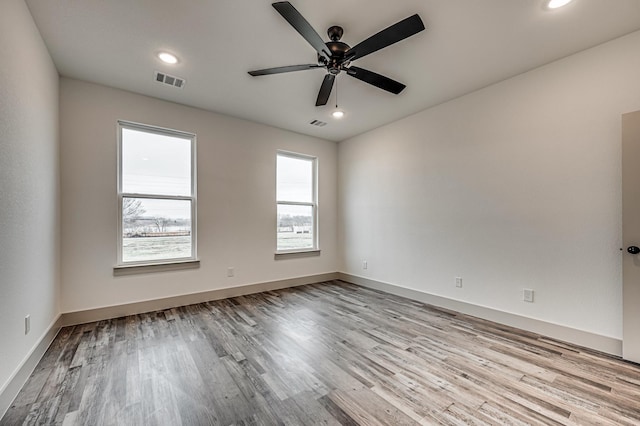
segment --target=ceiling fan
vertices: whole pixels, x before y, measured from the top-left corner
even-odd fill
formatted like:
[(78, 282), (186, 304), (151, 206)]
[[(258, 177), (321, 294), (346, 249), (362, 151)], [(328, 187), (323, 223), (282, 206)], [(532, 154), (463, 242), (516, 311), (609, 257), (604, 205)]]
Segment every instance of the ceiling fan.
[(343, 28), (336, 26), (330, 27), (327, 32), (330, 40), (326, 44), (318, 34), (298, 11), (287, 1), (273, 3), (272, 5), (282, 16), (316, 51), (318, 56), (318, 63), (286, 66), (249, 71), (250, 76), (268, 75), (321, 68), (325, 68), (328, 72), (324, 78), (316, 102), (316, 106), (326, 105), (332, 90), (336, 76), (342, 71), (353, 77), (394, 94), (399, 94), (406, 86), (401, 83), (379, 74), (356, 66), (351, 66), (351, 62), (405, 39), (425, 29), (424, 24), (417, 13), (377, 33), (358, 44), (352, 47), (340, 41), (343, 34)]

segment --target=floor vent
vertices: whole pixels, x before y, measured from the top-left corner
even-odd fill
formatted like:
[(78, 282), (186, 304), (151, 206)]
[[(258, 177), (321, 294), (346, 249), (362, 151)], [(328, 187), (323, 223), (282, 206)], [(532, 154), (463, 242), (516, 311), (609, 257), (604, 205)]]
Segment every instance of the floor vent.
[(310, 122), (310, 124), (315, 126), (322, 127), (326, 125), (327, 125), (327, 123), (322, 121), (316, 120), (314, 120)]
[(185, 84), (185, 80), (181, 78), (169, 75), (161, 72), (155, 71), (155, 81), (161, 83), (165, 84), (179, 88), (183, 88)]

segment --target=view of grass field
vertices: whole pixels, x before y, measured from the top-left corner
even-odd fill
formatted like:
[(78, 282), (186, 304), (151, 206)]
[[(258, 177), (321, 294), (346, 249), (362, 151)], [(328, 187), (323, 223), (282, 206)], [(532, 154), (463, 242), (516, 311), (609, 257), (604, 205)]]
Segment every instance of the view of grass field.
[(124, 262), (131, 262), (172, 259), (186, 258), (191, 256), (191, 236), (158, 236), (156, 237), (145, 237), (123, 238), (123, 249), (122, 256)]
[[(122, 254), (124, 262), (135, 262), (186, 258), (191, 256), (191, 236), (155, 236), (153, 237), (143, 237), (123, 238), (123, 250)], [(311, 233), (282, 232), (278, 232), (277, 237), (279, 250), (309, 249), (313, 247), (313, 237)]]
[(312, 249), (313, 245), (313, 235), (310, 233), (299, 233), (288, 231), (290, 232), (277, 232), (277, 244), (278, 250)]

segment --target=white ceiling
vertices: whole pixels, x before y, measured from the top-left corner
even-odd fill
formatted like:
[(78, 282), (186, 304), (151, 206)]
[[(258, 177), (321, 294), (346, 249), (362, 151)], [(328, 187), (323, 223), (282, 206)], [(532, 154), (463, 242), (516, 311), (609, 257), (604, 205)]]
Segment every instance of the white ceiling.
[[(316, 62), (315, 50), (264, 0), (26, 0), (30, 10), (61, 75), (98, 83), (336, 141), (342, 140), (574, 53), (640, 29), (640, 0), (576, 0), (565, 8), (553, 11), (545, 10), (542, 0), (336, 0), (311, 1), (295, 0), (290, 1), (325, 40), (327, 27), (340, 24), (345, 31), (342, 41), (352, 46), (388, 26), (415, 13), (420, 15), (427, 29), (408, 39), (358, 60), (354, 64), (390, 77), (408, 86), (400, 95), (393, 95), (341, 73), (338, 77), (339, 105), (347, 114), (342, 120), (331, 119), (335, 90), (326, 107), (314, 107), (315, 101), (324, 73), (322, 69), (251, 78), (246, 71), (263, 68)], [(186, 78), (186, 87), (178, 89), (156, 83), (153, 78), (155, 70)], [(162, 50), (174, 53), (181, 59), (177, 65), (165, 65), (154, 55)], [(320, 128), (308, 124), (316, 118), (329, 124)]]

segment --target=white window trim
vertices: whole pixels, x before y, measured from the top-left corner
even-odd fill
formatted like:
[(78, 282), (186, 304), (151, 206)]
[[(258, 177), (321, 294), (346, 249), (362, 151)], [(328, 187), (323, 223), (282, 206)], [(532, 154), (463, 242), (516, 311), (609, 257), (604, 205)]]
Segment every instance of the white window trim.
[[(197, 253), (197, 187), (196, 134), (187, 132), (122, 120), (117, 120), (117, 195), (118, 201), (117, 230), (117, 262), (114, 269), (118, 270), (133, 267), (186, 264), (193, 262), (198, 262)], [(174, 196), (131, 193), (123, 193), (122, 188), (122, 129), (129, 129), (169, 136), (174, 136), (191, 140), (191, 196)], [(122, 207), (124, 198), (141, 198), (191, 201), (191, 256), (178, 258), (140, 261), (132, 262), (123, 262), (122, 258), (123, 226)]]
[[(313, 235), (313, 247), (308, 248), (285, 250), (278, 250), (277, 245), (277, 212), (276, 215), (276, 251), (275, 249), (276, 258), (280, 255), (303, 253), (308, 253), (312, 254), (320, 252), (318, 229), (319, 231), (318, 208), (318, 158), (314, 156), (282, 150), (278, 150), (276, 154), (276, 213), (278, 205), (289, 205), (308, 206), (312, 207), (313, 225), (312, 223)], [(277, 199), (277, 160), (278, 156), (284, 156), (296, 159), (309, 160), (312, 162), (312, 202), (304, 202), (282, 201)]]

